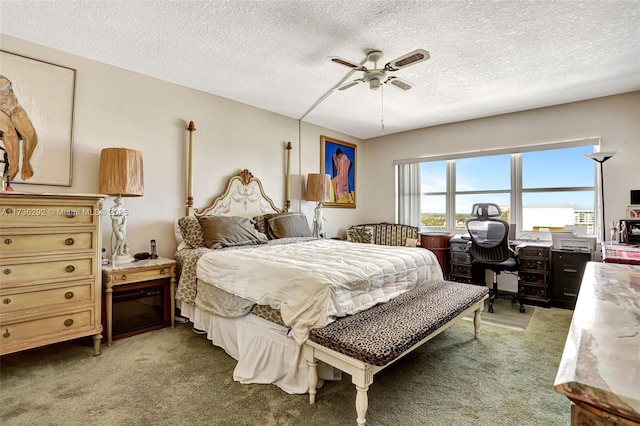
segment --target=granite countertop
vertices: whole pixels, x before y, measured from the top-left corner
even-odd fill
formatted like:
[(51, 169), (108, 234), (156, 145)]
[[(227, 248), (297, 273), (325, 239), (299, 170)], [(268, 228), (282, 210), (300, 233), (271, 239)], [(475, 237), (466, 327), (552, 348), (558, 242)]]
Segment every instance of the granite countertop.
[(636, 421), (640, 421), (640, 266), (589, 262), (585, 270), (571, 325), (554, 385), (554, 390), (573, 400), (581, 401), (609, 412)]

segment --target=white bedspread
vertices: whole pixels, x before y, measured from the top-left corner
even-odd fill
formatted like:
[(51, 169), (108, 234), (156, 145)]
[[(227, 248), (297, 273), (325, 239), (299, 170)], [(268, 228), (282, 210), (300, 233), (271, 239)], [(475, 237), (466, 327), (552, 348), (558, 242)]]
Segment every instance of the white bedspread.
[(283, 321), (292, 329), (292, 336), (300, 345), (307, 339), (309, 329), (327, 325), (337, 317), (354, 314), (391, 299), (426, 282), (444, 278), (435, 254), (423, 248), (395, 247), (321, 239), (284, 245), (263, 245), (237, 250), (213, 251), (202, 256), (197, 264), (197, 275), (200, 280), (258, 304), (267, 305), (280, 310)]

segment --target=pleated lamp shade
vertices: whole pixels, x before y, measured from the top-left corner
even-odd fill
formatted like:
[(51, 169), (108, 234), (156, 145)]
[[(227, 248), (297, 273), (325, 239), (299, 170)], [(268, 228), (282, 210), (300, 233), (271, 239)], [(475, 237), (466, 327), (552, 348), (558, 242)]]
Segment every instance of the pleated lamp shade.
[(308, 174), (306, 196), (306, 200), (311, 201), (316, 201), (321, 202), (328, 201), (330, 197), (330, 175), (326, 174)]
[(141, 151), (123, 148), (106, 148), (101, 151), (99, 174), (99, 192), (103, 194), (130, 197), (143, 196), (144, 190), (143, 156)]

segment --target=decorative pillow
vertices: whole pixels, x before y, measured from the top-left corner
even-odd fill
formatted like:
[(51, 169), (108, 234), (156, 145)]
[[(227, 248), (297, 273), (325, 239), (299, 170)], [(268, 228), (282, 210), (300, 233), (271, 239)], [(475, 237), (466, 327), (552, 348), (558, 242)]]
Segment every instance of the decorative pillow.
[(347, 237), (347, 241), (353, 242), (373, 244), (373, 226), (351, 226), (346, 230)]
[(268, 236), (269, 235), (268, 226), (268, 220), (276, 216), (281, 213), (269, 213), (258, 216), (252, 217), (255, 222), (255, 227), (257, 231)]
[(303, 213), (295, 212), (277, 214), (268, 220), (268, 238), (275, 239), (297, 237), (312, 237), (313, 235), (309, 227), (307, 219)]
[(179, 226), (183, 241), (189, 248), (197, 248), (205, 246), (205, 241), (204, 236), (201, 225), (196, 217), (192, 216), (186, 216), (178, 219), (178, 226)]
[(205, 246), (213, 249), (232, 246), (252, 245), (266, 243), (267, 237), (256, 230), (254, 226), (254, 222), (251, 218), (236, 216), (206, 216), (198, 218), (204, 235)]

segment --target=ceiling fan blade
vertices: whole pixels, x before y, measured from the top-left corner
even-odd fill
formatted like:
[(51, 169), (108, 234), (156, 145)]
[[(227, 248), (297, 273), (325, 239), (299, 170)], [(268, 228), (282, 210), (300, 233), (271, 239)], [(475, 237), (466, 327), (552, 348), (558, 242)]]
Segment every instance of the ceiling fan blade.
[(390, 76), (385, 82), (385, 83), (390, 84), (395, 87), (405, 91), (410, 89), (412, 88), (412, 84), (405, 80), (398, 78), (394, 76)]
[(364, 81), (363, 79), (358, 79), (346, 83), (338, 87), (338, 90), (345, 90), (354, 86)]
[(367, 71), (367, 68), (358, 64), (343, 58), (333, 56), (328, 58), (331, 60), (331, 61), (341, 65), (343, 65), (358, 71)]
[(385, 69), (389, 71), (393, 71), (398, 70), (403, 68), (426, 60), (430, 58), (429, 52), (423, 49), (417, 49), (394, 60), (390, 62), (385, 65)]

